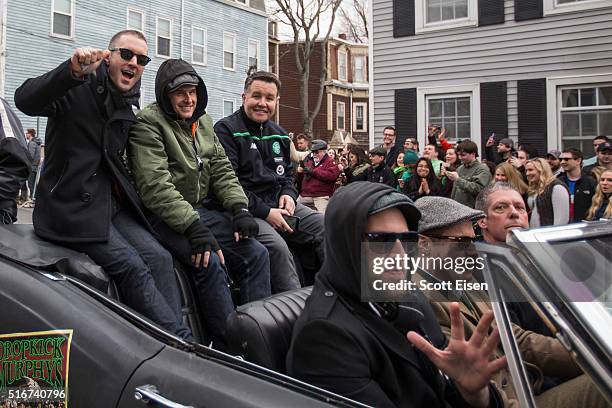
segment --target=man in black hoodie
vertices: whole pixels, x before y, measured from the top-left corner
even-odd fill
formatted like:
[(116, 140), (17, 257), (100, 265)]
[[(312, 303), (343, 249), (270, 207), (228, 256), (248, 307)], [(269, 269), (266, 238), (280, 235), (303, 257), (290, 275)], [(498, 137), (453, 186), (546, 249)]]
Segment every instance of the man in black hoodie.
[(362, 250), (373, 242), (387, 244), (389, 259), (402, 253), (397, 242), (417, 229), (420, 213), (409, 198), (382, 183), (356, 182), (339, 189), (330, 200), (325, 216), (326, 257), (305, 308), (294, 327), (292, 342), (287, 358), (287, 369), (291, 376), (375, 407), (400, 407), (500, 406), (503, 397), (489, 382), (491, 376), (505, 365), (505, 358), (489, 361), (489, 356), (496, 347), (499, 336), (496, 329), (487, 336), (489, 326), (493, 318), (490, 311), (483, 317), (469, 341), (464, 339), (458, 304), (452, 304), (452, 332), (450, 342), (446, 342), (432, 309), (423, 294), (416, 290), (410, 292), (411, 302), (399, 304), (362, 301), (361, 271), (364, 261)]
[(26, 181), (31, 170), (31, 160), (26, 149), (26, 144), (21, 123), (6, 101), (0, 97), (0, 136), (0, 224), (11, 224), (17, 220), (17, 207), (16, 200), (21, 184)]
[[(293, 183), (293, 165), (290, 155), (292, 141), (285, 130), (270, 119), (274, 114), (279, 100), (280, 82), (273, 73), (259, 71), (248, 76), (245, 82), (241, 108), (229, 116), (222, 119), (215, 124), (214, 129), (225, 150), (243, 188), (249, 200), (249, 211), (254, 215), (259, 226), (259, 232), (256, 238), (267, 248), (270, 255), (270, 270), (273, 292), (280, 292), (300, 287), (295, 262), (286, 242), (314, 245), (319, 260), (323, 259), (321, 244), (323, 237), (323, 215), (297, 202), (298, 193)], [(285, 220), (288, 215), (300, 218), (299, 227), (294, 231)]]
[(48, 73), (27, 80), (15, 91), (16, 106), (27, 115), (48, 117), (45, 141), (45, 165), (38, 184), (37, 201), (33, 214), (34, 229), (37, 235), (85, 253), (104, 269), (117, 283), (125, 303), (168, 330), (184, 338), (192, 338), (191, 330), (182, 323), (181, 299), (174, 273), (172, 257), (158, 242), (148, 220), (147, 214), (130, 180), (124, 160), (129, 128), (136, 120), (132, 107), (137, 106), (140, 95), (140, 80), (145, 66), (150, 61), (146, 39), (140, 31), (125, 30), (113, 35), (106, 50), (89, 47), (75, 48), (70, 58)]

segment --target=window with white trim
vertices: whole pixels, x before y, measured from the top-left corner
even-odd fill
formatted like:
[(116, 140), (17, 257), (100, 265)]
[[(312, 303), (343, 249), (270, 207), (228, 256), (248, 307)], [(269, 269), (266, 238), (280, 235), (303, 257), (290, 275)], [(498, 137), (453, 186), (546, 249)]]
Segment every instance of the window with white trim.
[(612, 0), (543, 0), (543, 15), (550, 15), (566, 13), (580, 11), (596, 9), (607, 7), (612, 7)]
[(340, 102), (338, 101), (336, 105), (336, 119), (337, 129), (340, 130), (344, 130), (345, 128), (345, 104), (344, 102)]
[(192, 26), (192, 63), (202, 65), (207, 65), (207, 30), (203, 28)]
[(470, 95), (436, 95), (426, 97), (426, 123), (441, 127), (446, 129), (445, 138), (451, 142), (471, 137), (471, 106)]
[(338, 79), (346, 81), (347, 79), (347, 52), (344, 50), (338, 50)]
[(560, 132), (563, 148), (573, 147), (582, 151), (585, 157), (594, 155), (592, 140), (597, 135), (612, 135), (612, 84), (598, 85), (599, 84), (582, 86), (560, 87), (560, 103), (558, 103), (560, 120)]
[(477, 0), (415, 0), (415, 32), (417, 33), (469, 26), (476, 26), (478, 21), (478, 5)]
[(54, 36), (68, 38), (72, 38), (74, 30), (74, 0), (52, 0), (52, 14), (51, 35)]
[(224, 32), (223, 35), (223, 68), (229, 70), (235, 70), (235, 65), (236, 43), (236, 34), (232, 33)]
[(229, 116), (233, 113), (235, 109), (234, 110), (235, 101), (232, 99), (223, 99), (223, 116), (225, 117)]
[(144, 30), (144, 13), (140, 11), (134, 9), (128, 8), (127, 11), (127, 17), (126, 28), (143, 32)]
[(258, 40), (250, 39), (249, 38), (248, 45), (248, 66), (258, 68), (259, 66), (259, 44), (260, 44)]
[(157, 17), (156, 38), (156, 55), (163, 57), (170, 57), (171, 53), (171, 33), (172, 27), (171, 20), (159, 17)]
[(353, 59), (353, 82), (360, 83), (365, 83), (365, 55), (356, 55)]
[(249, 0), (234, 0), (237, 2), (244, 5), (248, 6), (249, 4)]
[(357, 132), (361, 132), (366, 131), (367, 127), (367, 103), (358, 102), (353, 104), (353, 131)]

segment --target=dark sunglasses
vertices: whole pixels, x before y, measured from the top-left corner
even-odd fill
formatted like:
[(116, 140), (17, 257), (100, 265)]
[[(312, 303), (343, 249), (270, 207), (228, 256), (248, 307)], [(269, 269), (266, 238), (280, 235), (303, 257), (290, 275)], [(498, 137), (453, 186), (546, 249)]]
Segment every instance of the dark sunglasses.
[(574, 158), (572, 157), (560, 157), (559, 160), (561, 161), (565, 161), (574, 160)]
[(394, 243), (398, 240), (401, 242), (418, 242), (418, 232), (403, 232), (399, 233), (383, 232), (375, 232), (373, 233), (367, 233), (366, 236), (368, 242), (377, 243)]
[(385, 232), (366, 233), (366, 241), (368, 244), (368, 250), (375, 254), (388, 254), (396, 244), (398, 239), (402, 244), (408, 242), (417, 243), (418, 241), (418, 232), (413, 232), (391, 233)]
[(111, 48), (108, 50), (112, 52), (115, 51), (119, 51), (120, 55), (123, 60), (130, 61), (136, 55), (137, 64), (141, 66), (145, 66), (152, 60), (148, 56), (139, 54), (135, 54), (134, 52), (129, 49), (125, 48)]
[(476, 241), (476, 237), (460, 236), (433, 236), (430, 238), (435, 238), (439, 239), (452, 241), (458, 243), (472, 243)]

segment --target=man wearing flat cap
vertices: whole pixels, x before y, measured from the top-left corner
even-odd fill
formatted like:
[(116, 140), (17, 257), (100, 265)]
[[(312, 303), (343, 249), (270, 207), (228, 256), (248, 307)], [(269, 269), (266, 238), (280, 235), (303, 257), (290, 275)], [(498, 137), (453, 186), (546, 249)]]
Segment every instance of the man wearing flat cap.
[(249, 302), (271, 295), (268, 251), (254, 238), (260, 229), (247, 208), (248, 202), (222, 146), (214, 133), (211, 118), (205, 111), (208, 97), (204, 82), (187, 62), (179, 59), (170, 59), (161, 64), (156, 77), (156, 102), (148, 106), (138, 114), (138, 122), (130, 130), (128, 156), (137, 188), (146, 206), (170, 227), (164, 232), (164, 225), (156, 225), (165, 242), (179, 259), (194, 266), (200, 297), (203, 302), (207, 327), (218, 343), (222, 337), (226, 318), (233, 308), (223, 266), (225, 262), (240, 286), (241, 302)]
[(330, 198), (334, 192), (335, 182), (341, 172), (332, 158), (327, 155), (327, 143), (323, 140), (317, 139), (312, 142), (311, 149), (311, 153), (300, 165), (297, 169), (297, 180), (301, 185), (301, 191), (297, 201), (320, 212), (324, 213)]
[(397, 181), (393, 172), (385, 163), (387, 152), (384, 147), (377, 147), (370, 150), (369, 155), (371, 166), (366, 172), (366, 180), (372, 182), (385, 184), (391, 187), (396, 187)]
[[(535, 333), (513, 323), (512, 328), (521, 356), (527, 364), (537, 406), (549, 407), (605, 406), (605, 402), (592, 383), (582, 372), (559, 341), (555, 338)], [(453, 200), (442, 197), (423, 197), (414, 203), (422, 214), (419, 224), (419, 253), (428, 258), (462, 257), (466, 258), (478, 256), (472, 243), (475, 237), (473, 223), (484, 218), (486, 213), (468, 207)], [(459, 301), (461, 316), (467, 337), (471, 337), (476, 329), (477, 322), (491, 309), (489, 296), (485, 290), (457, 290), (456, 284), (453, 291), (425, 291), (425, 296), (429, 299), (437, 320), (446, 336), (450, 339), (451, 325), (451, 302)], [(463, 280), (475, 282), (469, 269), (450, 271), (434, 267), (427, 270), (422, 269), (416, 273), (412, 280), (424, 279), (435, 282)], [(519, 406), (508, 370), (504, 368), (493, 376), (493, 381), (505, 391), (505, 406)], [(543, 392), (539, 389), (544, 375), (557, 378), (565, 382)], [(497, 349), (494, 356), (498, 358), (503, 356), (501, 349)], [(517, 203), (523, 205), (519, 194)]]

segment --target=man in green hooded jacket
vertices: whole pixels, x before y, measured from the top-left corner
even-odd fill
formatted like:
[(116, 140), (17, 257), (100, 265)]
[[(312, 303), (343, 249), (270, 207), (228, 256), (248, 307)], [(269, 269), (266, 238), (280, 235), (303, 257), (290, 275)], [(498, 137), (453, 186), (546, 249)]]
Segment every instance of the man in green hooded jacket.
[(237, 179), (223, 148), (213, 130), (211, 118), (205, 111), (208, 99), (206, 87), (203, 80), (187, 62), (179, 59), (170, 59), (161, 64), (156, 77), (156, 102), (143, 109), (138, 115), (138, 122), (130, 130), (128, 158), (139, 193), (146, 206), (169, 226), (171, 230), (160, 234), (179, 258), (190, 260), (196, 268), (206, 267), (212, 251), (217, 253), (221, 263), (227, 262), (227, 266), (240, 283), (240, 297), (242, 302), (248, 302), (270, 295), (269, 257), (266, 249), (252, 237), (258, 233), (258, 226), (247, 209), (248, 201)]

